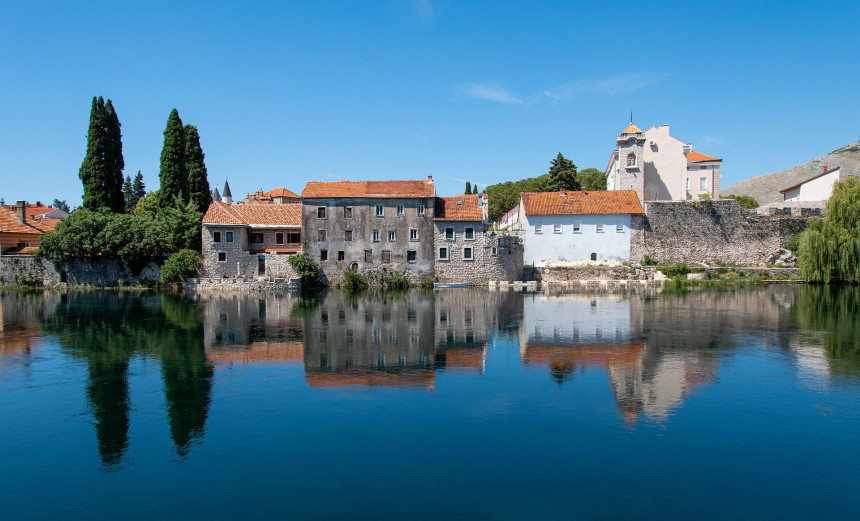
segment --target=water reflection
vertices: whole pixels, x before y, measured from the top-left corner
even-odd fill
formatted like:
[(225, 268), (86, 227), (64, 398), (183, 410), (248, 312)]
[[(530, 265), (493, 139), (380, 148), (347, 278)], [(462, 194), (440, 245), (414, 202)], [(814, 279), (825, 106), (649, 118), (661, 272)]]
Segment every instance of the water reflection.
[(641, 295), (459, 290), (432, 292), (370, 293), (355, 297), (333, 292), (306, 295), (224, 294), (202, 296), (196, 301), (168, 295), (102, 292), (60, 294), (3, 292), (0, 297), (0, 368), (4, 375), (26, 376), (47, 335), (54, 335), (62, 353), (86, 363), (85, 395), (91, 412), (101, 460), (107, 470), (120, 464), (128, 449), (134, 391), (129, 375), (141, 359), (159, 362), (171, 439), (176, 453), (183, 457), (204, 438), (216, 370), (229, 370), (237, 364), (280, 363), (302, 371), (304, 386), (337, 390), (375, 388), (437, 391), (447, 373), (463, 375), (466, 380), (491, 375), (494, 357), (508, 357), (505, 346), (514, 345), (523, 369), (564, 389), (578, 386), (580, 374), (602, 372), (622, 425), (634, 425), (641, 421), (667, 423), (697, 389), (719, 384), (721, 366), (741, 348), (769, 348), (790, 360), (804, 384), (820, 388), (860, 376), (860, 290), (856, 287), (772, 287)]

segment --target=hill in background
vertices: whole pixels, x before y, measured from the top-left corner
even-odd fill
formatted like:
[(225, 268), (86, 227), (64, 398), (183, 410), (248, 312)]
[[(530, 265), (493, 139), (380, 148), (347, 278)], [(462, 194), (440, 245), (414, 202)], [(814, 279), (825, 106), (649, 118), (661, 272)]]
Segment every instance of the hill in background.
[(782, 201), (783, 197), (779, 191), (810, 178), (822, 172), (824, 165), (830, 169), (841, 167), (843, 172), (860, 174), (860, 140), (827, 155), (815, 158), (808, 162), (779, 172), (753, 177), (739, 182), (722, 189), (719, 194), (724, 197), (728, 195), (748, 195), (753, 197), (762, 205)]

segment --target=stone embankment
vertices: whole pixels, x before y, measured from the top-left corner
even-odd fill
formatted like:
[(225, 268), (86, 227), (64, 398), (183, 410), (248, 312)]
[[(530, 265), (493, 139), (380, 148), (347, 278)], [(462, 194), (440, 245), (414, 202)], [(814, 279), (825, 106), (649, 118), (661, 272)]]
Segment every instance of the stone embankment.
[(209, 293), (232, 292), (265, 291), (296, 291), (301, 289), (301, 278), (277, 279), (249, 279), (242, 277), (240, 278), (191, 278), (186, 281), (185, 290), (191, 293)]

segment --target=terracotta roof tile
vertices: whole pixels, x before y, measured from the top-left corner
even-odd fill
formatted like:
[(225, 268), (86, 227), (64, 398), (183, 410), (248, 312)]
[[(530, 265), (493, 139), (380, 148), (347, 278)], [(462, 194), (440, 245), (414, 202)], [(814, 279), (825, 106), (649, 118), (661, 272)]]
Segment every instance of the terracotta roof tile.
[(706, 161), (721, 161), (714, 157), (696, 151), (692, 151), (687, 154), (687, 162)]
[(470, 195), (462, 195), (451, 197), (437, 197), (435, 200), (435, 210), (434, 214), (435, 220), (462, 221), (483, 221), (483, 211), (479, 204), (480, 199), (480, 195), (474, 194)]
[(0, 207), (0, 232), (7, 233), (28, 234), (41, 235), (54, 228), (35, 219), (27, 219), (26, 224), (19, 221), (16, 212), (5, 207)]
[(341, 198), (354, 197), (377, 198), (396, 198), (407, 197), (426, 198), (435, 196), (435, 189), (432, 180), (425, 179), (423, 180), (391, 181), (358, 181), (318, 182), (312, 181), (307, 183), (301, 195), (302, 198)]
[(252, 204), (230, 205), (219, 202), (213, 202), (209, 207), (203, 219), (205, 224), (262, 225), (301, 226), (301, 204), (297, 203), (271, 205), (273, 204)]
[(284, 188), (276, 188), (265, 192), (265, 195), (272, 197), (282, 197), (299, 198), (300, 196), (296, 194), (291, 191)]
[(640, 214), (644, 212), (635, 191), (629, 190), (622, 191), (578, 191), (566, 192), (565, 196), (558, 192), (528, 193), (521, 194), (525, 215), (575, 215), (598, 214)]
[(623, 135), (628, 134), (632, 134), (641, 133), (641, 130), (631, 122), (622, 132), (621, 134)]

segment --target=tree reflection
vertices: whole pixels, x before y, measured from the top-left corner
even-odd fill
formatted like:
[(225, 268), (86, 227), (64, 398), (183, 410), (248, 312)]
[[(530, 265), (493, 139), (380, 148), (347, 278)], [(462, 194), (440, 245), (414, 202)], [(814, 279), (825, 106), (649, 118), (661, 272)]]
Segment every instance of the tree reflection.
[(860, 287), (840, 285), (810, 285), (799, 289), (794, 306), (791, 311), (791, 317), (800, 329), (826, 333), (823, 339), (823, 346), (829, 358), (829, 370), (831, 374), (855, 378), (860, 377)]

